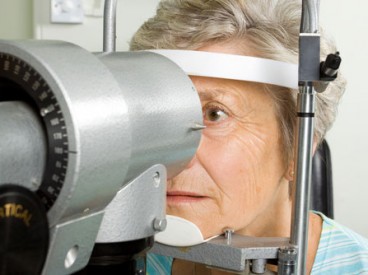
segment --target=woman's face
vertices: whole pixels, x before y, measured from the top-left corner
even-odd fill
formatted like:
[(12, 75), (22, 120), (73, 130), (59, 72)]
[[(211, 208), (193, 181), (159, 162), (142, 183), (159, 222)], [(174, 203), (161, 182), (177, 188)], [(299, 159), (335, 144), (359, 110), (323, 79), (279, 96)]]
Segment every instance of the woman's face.
[[(272, 100), (259, 84), (249, 82), (203, 77), (191, 77), (200, 97), (202, 105), (205, 127), (199, 148), (195, 156), (185, 170), (174, 178), (168, 181), (167, 200), (167, 213), (185, 218), (195, 223), (201, 230), (205, 238), (223, 233), (224, 229), (231, 228), (241, 234), (256, 235), (262, 233), (256, 230), (262, 231), (274, 212), (275, 203), (279, 200), (283, 179), (286, 169), (283, 163), (281, 152), (279, 127)], [(222, 44), (218, 45), (205, 47), (199, 50), (237, 54), (233, 47)]]

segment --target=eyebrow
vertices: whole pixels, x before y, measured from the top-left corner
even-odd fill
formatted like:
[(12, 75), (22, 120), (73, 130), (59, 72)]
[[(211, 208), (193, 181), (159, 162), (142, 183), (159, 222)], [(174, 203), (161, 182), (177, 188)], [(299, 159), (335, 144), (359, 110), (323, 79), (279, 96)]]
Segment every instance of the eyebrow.
[(219, 97), (219, 96), (223, 96), (227, 94), (227, 91), (220, 89), (200, 89), (202, 90), (198, 90), (198, 94), (201, 100), (205, 101), (208, 100), (212, 100)]
[(201, 101), (212, 101), (210, 100), (221, 101), (225, 100), (227, 101), (236, 102), (244, 100), (242, 96), (239, 94), (235, 93), (230, 90), (218, 88), (206, 88), (198, 90), (198, 94)]
[(198, 90), (197, 89), (198, 93), (201, 103), (214, 101), (226, 104), (226, 106), (230, 107), (233, 111), (238, 109), (238, 111), (235, 112), (239, 112), (239, 110), (244, 110), (247, 109), (248, 111), (252, 109), (251, 108), (246, 97), (243, 97), (241, 94), (232, 92), (230, 88), (230, 90), (219, 88), (205, 88)]

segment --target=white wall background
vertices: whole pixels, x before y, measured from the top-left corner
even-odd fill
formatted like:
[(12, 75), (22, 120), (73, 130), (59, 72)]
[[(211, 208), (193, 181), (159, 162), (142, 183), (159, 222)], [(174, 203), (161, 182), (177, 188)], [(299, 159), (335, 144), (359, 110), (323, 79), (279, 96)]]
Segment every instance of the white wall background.
[(368, 206), (368, 123), (366, 119), (368, 107), (368, 90), (366, 85), (368, 57), (365, 53), (368, 48), (368, 22), (366, 12), (368, 8), (368, 1), (362, 0), (321, 0), (321, 23), (335, 38), (343, 59), (342, 70), (348, 81), (347, 89), (341, 103), (337, 120), (333, 128), (328, 135), (327, 138), (331, 146), (333, 161), (335, 212), (335, 219), (368, 237), (368, 216), (367, 212)]
[[(50, 24), (50, 0), (33, 0), (35, 8), (34, 10), (35, 38), (40, 39), (52, 39), (69, 41), (79, 45), (90, 51), (95, 52), (102, 51), (103, 27), (103, 21), (102, 17), (97, 17), (85, 16), (83, 24)], [(128, 50), (128, 44), (131, 37), (141, 24), (155, 13), (159, 0), (117, 0), (117, 34), (116, 49), (121, 51)], [(84, 0), (84, 2), (91, 3), (104, 1), (102, 0)]]
[(0, 0), (0, 39), (16, 39), (33, 38), (33, 0)]
[[(368, 0), (321, 0), (321, 23), (335, 38), (343, 59), (342, 71), (348, 80), (348, 87), (340, 106), (339, 115), (334, 127), (327, 136), (332, 151), (335, 195), (335, 219), (362, 234), (368, 237), (368, 216), (365, 211), (368, 210), (368, 123), (365, 117), (368, 103), (368, 92), (364, 81), (368, 78), (367, 72), (368, 56), (365, 52), (368, 48), (368, 20), (366, 20), (366, 12), (368, 8)], [(50, 24), (49, 20), (50, 0), (34, 0), (34, 21), (32, 19), (31, 0), (0, 0), (0, 38), (11, 39), (32, 37), (32, 31), (30, 27), (34, 23), (34, 37), (41, 39), (56, 39), (69, 41), (78, 44), (91, 51), (102, 51), (102, 18), (86, 17), (84, 23), (79, 25), (55, 24)], [(148, 18), (153, 15), (159, 0), (118, 0), (117, 31), (118, 35), (117, 50), (127, 50), (129, 39), (137, 28)], [(84, 0), (88, 1), (101, 1), (99, 0)]]

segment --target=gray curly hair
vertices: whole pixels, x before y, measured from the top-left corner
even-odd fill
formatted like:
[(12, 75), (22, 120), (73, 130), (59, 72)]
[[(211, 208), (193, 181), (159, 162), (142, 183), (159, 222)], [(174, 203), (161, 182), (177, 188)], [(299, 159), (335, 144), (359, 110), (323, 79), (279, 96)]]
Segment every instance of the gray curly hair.
[[(156, 16), (145, 22), (132, 38), (130, 45), (131, 50), (160, 49), (185, 49), (194, 50), (209, 44), (234, 40), (241, 41), (256, 52), (257, 56), (286, 62), (298, 63), (298, 46), (301, 12), (301, 3), (296, 0), (259, 0), (255, 1), (247, 0), (163, 0), (159, 5)], [(296, 124), (296, 101), (297, 91), (291, 89), (264, 84), (265, 89), (273, 99), (275, 108), (279, 121), (285, 160), (287, 162), (292, 159), (294, 136)], [(325, 92), (317, 94), (316, 105), (315, 130), (315, 141), (319, 143), (333, 123), (337, 113), (337, 106), (345, 88), (345, 81), (340, 74), (339, 77), (329, 85)], [(329, 54), (336, 52), (335, 44), (321, 30), (321, 61)]]

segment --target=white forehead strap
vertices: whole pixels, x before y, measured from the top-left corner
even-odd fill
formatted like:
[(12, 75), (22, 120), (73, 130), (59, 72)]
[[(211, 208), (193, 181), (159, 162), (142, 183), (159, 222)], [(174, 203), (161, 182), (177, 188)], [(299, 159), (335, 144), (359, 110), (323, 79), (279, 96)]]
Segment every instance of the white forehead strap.
[(236, 80), (257, 82), (276, 85), (293, 89), (298, 88), (298, 65), (289, 63), (256, 57), (236, 55), (199, 51), (179, 50), (148, 50), (150, 51), (164, 56), (170, 59), (183, 69), (188, 75), (230, 79)]

